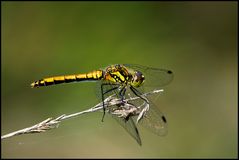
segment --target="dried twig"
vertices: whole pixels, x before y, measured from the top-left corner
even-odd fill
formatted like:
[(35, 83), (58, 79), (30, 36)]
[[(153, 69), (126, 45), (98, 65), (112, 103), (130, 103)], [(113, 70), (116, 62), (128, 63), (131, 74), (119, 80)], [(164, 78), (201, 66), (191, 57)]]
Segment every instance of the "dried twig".
[[(49, 118), (37, 124), (30, 127), (19, 130), (5, 135), (1, 136), (1, 139), (9, 138), (15, 136), (23, 134), (38, 133), (44, 132), (53, 128), (54, 128), (58, 127), (59, 123), (63, 121), (64, 120), (76, 117), (83, 114), (88, 113), (95, 112), (103, 109), (103, 104), (102, 102), (87, 110), (67, 115), (64, 114), (54, 119), (53, 118)], [(104, 100), (104, 104), (106, 108), (106, 111), (111, 113), (110, 114), (118, 115), (118, 117), (124, 117), (131, 113), (135, 112), (135, 114), (139, 115), (137, 119), (138, 122), (148, 110), (148, 106), (146, 104), (146, 106), (139, 114), (137, 111), (137, 114), (133, 108), (137, 108), (137, 106), (133, 106), (132, 108), (132, 104), (128, 103), (128, 101), (132, 101), (138, 99), (139, 99), (139, 97), (135, 97), (127, 99), (124, 100), (124, 106), (127, 106), (128, 108), (129, 109), (117, 110), (111, 111), (108, 109), (112, 106), (118, 105), (122, 105), (122, 100), (118, 98), (117, 98), (113, 95), (111, 95)], [(150, 95), (159, 93), (163, 91), (162, 89), (160, 90), (155, 90), (141, 95), (146, 97)]]

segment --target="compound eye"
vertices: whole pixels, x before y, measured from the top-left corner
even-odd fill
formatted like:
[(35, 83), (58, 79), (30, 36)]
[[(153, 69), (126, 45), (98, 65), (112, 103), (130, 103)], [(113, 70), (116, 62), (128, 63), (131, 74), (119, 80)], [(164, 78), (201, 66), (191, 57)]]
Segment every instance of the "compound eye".
[(141, 72), (137, 71), (135, 71), (135, 73), (134, 80), (132, 81), (134, 81), (133, 84), (136, 88), (137, 87), (141, 86), (144, 81), (144, 79), (145, 79), (143, 74)]
[(141, 72), (137, 71), (136, 70), (135, 74), (137, 78), (137, 81), (143, 81), (144, 80), (144, 76)]

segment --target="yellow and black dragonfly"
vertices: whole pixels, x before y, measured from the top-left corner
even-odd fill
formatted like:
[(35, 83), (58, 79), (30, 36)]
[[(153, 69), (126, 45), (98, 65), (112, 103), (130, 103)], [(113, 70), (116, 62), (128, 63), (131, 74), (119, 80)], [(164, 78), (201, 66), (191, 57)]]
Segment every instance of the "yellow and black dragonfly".
[[(147, 67), (139, 65), (127, 64), (114, 64), (102, 69), (97, 70), (82, 74), (78, 74), (59, 76), (55, 76), (38, 80), (32, 83), (30, 87), (35, 88), (45, 86), (54, 85), (64, 83), (78, 82), (89, 81), (100, 81), (100, 85), (101, 97), (103, 103), (104, 117), (105, 113), (104, 101), (106, 97), (110, 96), (114, 93), (123, 101), (126, 97), (134, 95), (140, 98), (142, 102), (131, 102), (135, 105), (140, 105), (143, 101), (149, 103), (150, 109), (142, 119), (140, 122), (142, 125), (149, 129), (154, 133), (158, 135), (165, 135), (167, 132), (167, 123), (165, 117), (155, 105), (152, 98), (147, 98), (147, 100), (141, 95), (147, 91), (152, 91), (152, 89), (159, 89), (164, 86), (168, 84), (172, 81), (173, 77), (172, 71), (164, 69), (155, 68)], [(112, 115), (141, 146), (141, 141), (140, 136), (133, 117), (122, 118)]]

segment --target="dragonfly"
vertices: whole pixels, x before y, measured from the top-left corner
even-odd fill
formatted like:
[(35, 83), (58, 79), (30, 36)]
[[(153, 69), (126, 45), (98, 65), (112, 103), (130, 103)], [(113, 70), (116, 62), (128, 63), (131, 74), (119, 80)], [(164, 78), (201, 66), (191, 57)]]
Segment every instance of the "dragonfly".
[[(103, 104), (103, 111), (102, 122), (105, 115), (105, 109), (106, 107), (104, 103), (105, 98), (113, 94), (114, 94), (122, 100), (122, 102), (128, 97), (135, 96), (139, 98), (139, 100), (131, 102), (135, 107), (143, 103), (147, 103), (150, 107), (149, 111), (145, 114), (140, 123), (154, 133), (158, 135), (162, 136), (167, 134), (167, 122), (165, 117), (155, 104), (153, 98), (143, 96), (144, 93), (153, 89), (158, 89), (163, 87), (169, 84), (173, 79), (173, 73), (171, 70), (156, 68), (133, 64), (113, 64), (115, 65), (110, 65), (102, 69), (91, 71), (87, 73), (75, 74), (70, 75), (54, 76), (46, 78), (41, 79), (31, 83), (31, 87), (34, 88), (45, 86), (55, 85), (65, 83), (79, 82), (90, 81), (98, 81), (101, 95), (101, 99)], [(134, 115), (126, 117), (121, 117), (114, 115), (112, 115), (127, 132), (136, 140), (139, 145), (143, 145), (142, 144), (138, 129), (137, 129), (135, 120)], [(115, 109), (120, 108), (120, 106), (115, 106)]]

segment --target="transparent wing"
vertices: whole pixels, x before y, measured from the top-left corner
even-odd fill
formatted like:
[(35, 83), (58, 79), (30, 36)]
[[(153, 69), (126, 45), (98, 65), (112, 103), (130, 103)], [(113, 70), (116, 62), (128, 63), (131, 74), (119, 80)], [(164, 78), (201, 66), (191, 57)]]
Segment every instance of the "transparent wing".
[[(156, 95), (159, 95), (157, 94), (155, 95), (151, 95), (147, 97), (149, 104), (149, 109), (144, 116), (139, 122), (140, 125), (157, 135), (163, 136), (167, 134), (168, 130), (167, 129), (167, 122), (165, 117), (163, 114), (155, 104), (153, 100), (154, 100)], [(135, 106), (139, 107), (140, 112), (141, 111), (144, 109), (145, 105), (145, 100), (139, 98), (135, 100), (131, 100), (129, 103)], [(136, 97), (136, 96), (129, 88), (126, 90), (125, 97), (126, 99), (130, 99), (131, 98)], [(132, 119), (135, 122), (138, 116), (133, 116)]]
[[(141, 140), (139, 133), (139, 132), (134, 121), (132, 117), (128, 117), (130, 118), (127, 120), (124, 119), (111, 114), (112, 117), (135, 139), (139, 145), (142, 145)], [(114, 94), (116, 95), (116, 97), (120, 98), (119, 94), (119, 90), (118, 89), (112, 90), (113, 88), (118, 87), (120, 86), (108, 83), (108, 85), (104, 85), (103, 90), (104, 88), (104, 92), (106, 91), (113, 90), (104, 95), (104, 99), (105, 98)], [(101, 92), (101, 86), (103, 82), (99, 82), (101, 83), (96, 83), (96, 89), (97, 97), (98, 97), (100, 101), (102, 101)], [(111, 106), (111, 110), (112, 110), (119, 107), (120, 106)]]
[(140, 65), (132, 64), (124, 64), (127, 68), (135, 70), (142, 72), (145, 77), (145, 81), (141, 88), (144, 88), (145, 91), (149, 91), (149, 90), (162, 88), (164, 86), (168, 85), (173, 79), (173, 72), (169, 70), (165, 69), (161, 69), (157, 68), (148, 67)]
[(139, 124), (148, 129), (152, 132), (158, 135), (162, 136), (167, 135), (168, 130), (167, 129), (167, 122), (165, 116), (163, 114), (157, 107), (150, 98), (151, 97), (147, 97), (149, 101), (149, 110), (139, 123)]
[(125, 118), (120, 118), (114, 115), (111, 116), (127, 131), (135, 140), (136, 140), (139, 145), (142, 145), (140, 136), (137, 128), (133, 119), (132, 120), (132, 116), (131, 118), (130, 116), (128, 120), (123, 119)]

